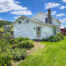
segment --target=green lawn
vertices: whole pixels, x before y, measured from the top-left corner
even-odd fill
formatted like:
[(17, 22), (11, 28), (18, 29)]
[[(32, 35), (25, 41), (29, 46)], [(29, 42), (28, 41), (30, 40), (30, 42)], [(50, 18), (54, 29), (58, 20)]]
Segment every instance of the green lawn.
[(24, 60), (19, 64), (16, 66), (66, 66), (66, 36), (65, 39), (59, 42), (40, 42), (41, 44), (45, 44), (45, 47), (42, 49), (36, 52), (31, 55), (30, 55)]

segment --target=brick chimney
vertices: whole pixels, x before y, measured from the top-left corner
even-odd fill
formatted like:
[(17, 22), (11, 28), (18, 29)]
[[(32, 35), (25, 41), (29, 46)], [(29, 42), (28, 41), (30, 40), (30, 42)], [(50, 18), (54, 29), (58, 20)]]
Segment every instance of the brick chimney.
[(48, 23), (51, 24), (51, 9), (49, 7), (48, 14)]

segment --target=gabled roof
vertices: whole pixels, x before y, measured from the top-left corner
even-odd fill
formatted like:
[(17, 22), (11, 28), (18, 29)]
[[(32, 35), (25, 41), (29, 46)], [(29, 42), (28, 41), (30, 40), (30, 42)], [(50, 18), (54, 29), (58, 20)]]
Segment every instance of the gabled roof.
[(14, 24), (18, 22), (20, 20), (22, 20), (22, 18), (25, 18), (30, 20), (36, 23), (46, 25), (54, 27), (59, 27), (51, 24), (48, 24), (47, 22), (47, 24), (43, 22), (36, 19), (30, 18), (26, 16), (22, 16), (18, 18), (14, 23)]
[[(34, 16), (31, 18), (35, 19), (33, 18), (40, 14), (42, 14), (48, 16), (46, 13), (40, 12), (38, 13)], [(61, 23), (59, 20), (53, 17), (52, 18), (56, 20), (57, 20), (58, 23)]]
[(28, 19), (37, 23), (41, 23), (43, 22), (32, 18), (30, 18), (26, 16), (22, 16), (17, 19), (16, 20), (14, 23), (18, 22), (18, 21), (23, 19), (24, 18)]
[(33, 18), (40, 14), (42, 14), (48, 16), (47, 14), (42, 12), (38, 12), (35, 16), (31, 17)]
[[(48, 16), (48, 15), (42, 12), (40, 12), (34, 16), (31, 18), (30, 18), (26, 16), (22, 16), (17, 19), (16, 20), (14, 23), (20, 21), (18, 20), (22, 20), (24, 18), (34, 21), (38, 23), (45, 23), (39, 20), (34, 18), (36, 16), (41, 13), (47, 16)], [(52, 18), (56, 20), (57, 20), (58, 24), (59, 23), (61, 22), (57, 19), (53, 17)]]

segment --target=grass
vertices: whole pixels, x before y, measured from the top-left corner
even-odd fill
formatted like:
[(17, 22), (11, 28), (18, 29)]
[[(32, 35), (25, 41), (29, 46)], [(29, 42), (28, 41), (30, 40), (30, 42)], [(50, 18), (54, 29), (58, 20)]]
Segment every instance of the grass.
[(21, 63), (16, 66), (66, 66), (66, 36), (65, 39), (59, 42), (40, 42), (41, 44), (45, 44), (46, 46), (42, 49), (36, 52), (31, 55), (28, 56), (25, 60), (21, 61)]

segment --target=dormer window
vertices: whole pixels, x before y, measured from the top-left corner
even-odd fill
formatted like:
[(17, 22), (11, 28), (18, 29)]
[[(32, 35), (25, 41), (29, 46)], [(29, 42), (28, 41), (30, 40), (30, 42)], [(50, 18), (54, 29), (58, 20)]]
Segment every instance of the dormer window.
[(21, 21), (19, 21), (19, 24), (21, 24)]
[(48, 18), (47, 19), (46, 17), (45, 22), (48, 23)]

